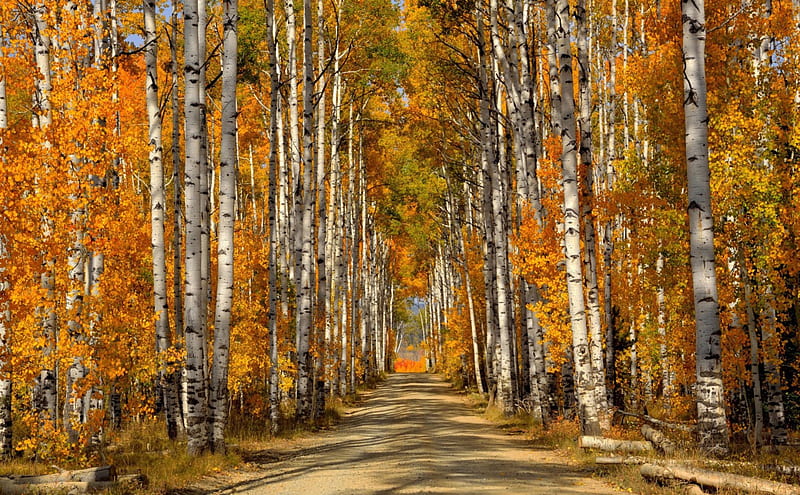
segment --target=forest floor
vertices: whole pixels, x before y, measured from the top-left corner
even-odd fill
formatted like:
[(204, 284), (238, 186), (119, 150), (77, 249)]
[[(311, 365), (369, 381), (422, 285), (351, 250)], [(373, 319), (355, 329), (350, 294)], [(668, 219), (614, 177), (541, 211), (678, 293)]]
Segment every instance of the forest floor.
[(251, 453), (245, 456), (251, 469), (218, 474), (202, 480), (179, 493), (186, 494), (228, 493), (307, 495), (418, 494), (555, 494), (622, 494), (570, 459), (549, 448), (538, 447), (520, 436), (510, 436), (469, 408), (464, 399), (436, 374), (392, 374), (376, 389), (365, 393), (363, 402), (356, 409), (351, 409), (333, 430), (295, 440), (286, 448)]

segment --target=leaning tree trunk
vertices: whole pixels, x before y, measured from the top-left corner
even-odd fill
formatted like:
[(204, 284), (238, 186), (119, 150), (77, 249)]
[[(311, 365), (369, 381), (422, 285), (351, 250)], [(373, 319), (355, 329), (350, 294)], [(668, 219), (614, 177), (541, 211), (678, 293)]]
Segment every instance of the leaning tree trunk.
[[(164, 356), (171, 346), (171, 338), (169, 324), (169, 309), (167, 297), (166, 255), (164, 225), (164, 216), (166, 205), (162, 156), (162, 123), (159, 111), (157, 64), (157, 45), (155, 11), (155, 0), (143, 0), (145, 36), (146, 89), (146, 102), (149, 125), (149, 145), (151, 213), (151, 244), (153, 263), (153, 289), (155, 322), (156, 348), (159, 356)], [(163, 357), (158, 357), (158, 369), (160, 394), (164, 404), (168, 437), (174, 440), (177, 436), (178, 404), (176, 391), (172, 391), (170, 376), (174, 373), (167, 370), (168, 364)]]
[(185, 122), (185, 165), (184, 169), (185, 199), (185, 274), (184, 325), (186, 352), (186, 384), (187, 406), (185, 413), (188, 441), (187, 450), (190, 455), (198, 455), (207, 449), (208, 445), (206, 404), (205, 365), (204, 302), (205, 298), (202, 276), (202, 210), (201, 185), (203, 140), (204, 126), (200, 87), (203, 83), (200, 77), (201, 62), (198, 41), (199, 36), (198, 21), (198, 0), (184, 0), (184, 16), (185, 100), (184, 104)]
[(706, 99), (705, 58), (705, 41), (706, 37), (704, 0), (698, 0), (691, 2), (682, 2), (683, 38), (685, 135), (688, 185), (688, 209), (690, 228), (690, 256), (696, 324), (696, 395), (700, 446), (711, 454), (726, 455), (729, 449), (729, 434), (725, 415), (721, 355), (721, 335), (715, 266), (713, 224), (711, 205), (710, 176), (708, 157), (708, 117)]
[(580, 212), (577, 178), (577, 144), (574, 95), (573, 90), (572, 59), (570, 46), (569, 15), (569, 5), (567, 0), (558, 0), (553, 17), (556, 23), (555, 33), (559, 63), (559, 80), (561, 87), (561, 106), (562, 170), (564, 197), (564, 241), (566, 260), (566, 273), (572, 336), (575, 381), (582, 431), (587, 435), (598, 435), (600, 431), (594, 386), (594, 377), (588, 340), (585, 310), (581, 259)]
[(237, 52), (238, 0), (224, 0), (223, 24), (222, 101), (220, 159), (218, 246), (218, 268), (214, 332), (213, 361), (209, 394), (209, 411), (212, 423), (212, 447), (215, 452), (225, 452), (225, 429), (227, 424), (229, 407), (228, 378), (229, 354), (234, 285), (234, 233), (236, 198), (237, 144), (237, 104), (236, 99), (237, 77)]

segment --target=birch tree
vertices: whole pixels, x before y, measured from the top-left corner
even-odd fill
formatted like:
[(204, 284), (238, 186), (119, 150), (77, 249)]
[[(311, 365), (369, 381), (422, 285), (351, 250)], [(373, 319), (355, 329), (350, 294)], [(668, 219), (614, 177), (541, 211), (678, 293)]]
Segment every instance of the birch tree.
[[(13, 383), (11, 377), (10, 360), (6, 357), (11, 355), (9, 328), (11, 322), (8, 298), (9, 285), (6, 279), (6, 268), (1, 266), (7, 262), (8, 256), (4, 237), (0, 233), (0, 458), (8, 458), (12, 452), (12, 390)], [(0, 143), (5, 137), (5, 132), (8, 126), (7, 111), (6, 84), (5, 74), (0, 72)], [(0, 30), (0, 43), (3, 42), (3, 34)], [(5, 160), (0, 160), (5, 166)], [(4, 68), (0, 66), (1, 72)]]
[(301, 240), (301, 247), (299, 268), (300, 274), (297, 290), (297, 337), (298, 371), (297, 387), (298, 417), (305, 420), (311, 412), (311, 386), (312, 364), (310, 358), (310, 342), (313, 320), (312, 300), (313, 296), (313, 229), (314, 195), (313, 179), (314, 163), (314, 143), (313, 139), (314, 117), (314, 105), (313, 101), (314, 85), (312, 36), (313, 32), (311, 0), (303, 0), (303, 13), (304, 29), (303, 52), (304, 65), (303, 76), (303, 169), (302, 189), (297, 192), (303, 195), (298, 235)]
[[(149, 137), (151, 240), (153, 264), (153, 287), (156, 345), (159, 356), (164, 356), (171, 346), (171, 338), (169, 324), (169, 308), (167, 300), (167, 279), (164, 217), (167, 205), (164, 183), (162, 132), (162, 125), (159, 107), (157, 61), (157, 52), (158, 46), (156, 33), (155, 0), (144, 0), (143, 5), (145, 34), (146, 94), (146, 102), (149, 125)], [(165, 357), (158, 357), (159, 385), (164, 406), (168, 436), (172, 439), (177, 438), (178, 400), (174, 371), (170, 372)]]
[(214, 331), (213, 366), (211, 372), (209, 410), (212, 421), (212, 449), (217, 452), (225, 452), (225, 441), (224, 436), (228, 418), (229, 401), (228, 386), (228, 374), (231, 321), (234, 287), (234, 234), (236, 194), (237, 148), (237, 103), (236, 99), (237, 79), (237, 58), (238, 0), (224, 0), (223, 22), (222, 113), (222, 133), (220, 147), (219, 220), (218, 233), (218, 271)]
[(277, 226), (279, 210), (277, 184), (278, 170), (276, 142), (279, 131), (279, 90), (280, 84), (277, 54), (277, 48), (274, 0), (265, 0), (266, 14), (267, 45), (269, 54), (270, 100), (270, 123), (269, 136), (270, 140), (269, 165), (268, 219), (269, 235), (268, 271), (269, 296), (268, 319), (267, 325), (270, 336), (269, 396), (270, 410), (270, 430), (273, 435), (278, 432), (280, 412), (278, 358), (279, 360), (277, 327), (278, 281), (277, 277), (279, 250), (279, 234)]
[(578, 0), (574, 12), (577, 30), (577, 54), (579, 73), (580, 116), (579, 117), (581, 177), (583, 197), (580, 214), (583, 227), (584, 267), (584, 276), (586, 292), (586, 305), (590, 352), (597, 407), (602, 417), (606, 418), (606, 395), (598, 280), (598, 268), (596, 246), (596, 233), (593, 210), (594, 194), (594, 169), (592, 149), (592, 100), (589, 52), (590, 40), (585, 0)]
[(202, 277), (202, 214), (203, 204), (201, 194), (202, 157), (204, 136), (203, 113), (200, 86), (205, 84), (200, 77), (201, 62), (198, 38), (205, 35), (199, 30), (198, 0), (185, 0), (184, 5), (184, 57), (185, 95), (184, 110), (186, 143), (185, 148), (184, 182), (185, 188), (185, 280), (184, 303), (184, 328), (186, 351), (186, 384), (187, 406), (185, 416), (188, 441), (187, 450), (190, 455), (198, 455), (208, 448), (206, 401), (205, 349), (204, 316), (205, 297)]
[(724, 406), (721, 354), (721, 334), (715, 265), (713, 224), (708, 156), (708, 122), (705, 67), (705, 49), (706, 33), (704, 0), (682, 1), (682, 20), (683, 32), (682, 45), (684, 69), (684, 94), (683, 98), (688, 186), (688, 209), (690, 234), (690, 257), (696, 328), (696, 398), (700, 447), (713, 455), (726, 455), (729, 449), (729, 435)]
[[(44, 130), (52, 124), (52, 111), (49, 94), (52, 90), (52, 79), (50, 53), (51, 43), (46, 20), (47, 10), (44, 3), (37, 3), (33, 8), (33, 33), (35, 60), (38, 73), (35, 85), (34, 100), (34, 110), (32, 114), (32, 127)], [(46, 294), (46, 302), (42, 308), (42, 329), (45, 340), (43, 352), (45, 360), (54, 352), (58, 322), (54, 306), (55, 302), (55, 284), (54, 263), (50, 257), (44, 264), (44, 268), (41, 274), (41, 286)], [(55, 423), (57, 419), (57, 388), (55, 370), (45, 366), (40, 372), (35, 384), (33, 402), (34, 408), (47, 418)], [(42, 220), (43, 232), (49, 232), (51, 221), (45, 216)], [(50, 143), (46, 141), (42, 144), (45, 149), (50, 148)]]
[(577, 143), (571, 48), (570, 49), (569, 6), (567, 0), (557, 0), (554, 13), (556, 48), (558, 56), (561, 97), (560, 105), (562, 122), (561, 131), (562, 151), (561, 155), (564, 202), (564, 242), (566, 261), (566, 279), (569, 298), (569, 310), (572, 333), (572, 347), (574, 363), (575, 381), (582, 431), (587, 435), (597, 435), (600, 431), (594, 386), (594, 377), (588, 340), (583, 287), (583, 278), (581, 260), (580, 211), (577, 179)]

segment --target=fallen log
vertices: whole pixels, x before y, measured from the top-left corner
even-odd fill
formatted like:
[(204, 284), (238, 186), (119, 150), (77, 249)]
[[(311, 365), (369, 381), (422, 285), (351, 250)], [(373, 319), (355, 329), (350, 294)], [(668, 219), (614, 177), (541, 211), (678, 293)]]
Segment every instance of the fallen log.
[(77, 470), (63, 470), (58, 473), (42, 475), (28, 476), (15, 476), (9, 478), (16, 483), (23, 484), (37, 484), (63, 482), (106, 482), (115, 480), (115, 471), (113, 466), (103, 466)]
[(641, 431), (645, 439), (651, 442), (655, 447), (659, 451), (665, 455), (670, 456), (674, 454), (676, 448), (674, 443), (663, 435), (664, 434), (647, 424), (641, 426)]
[(730, 489), (743, 491), (749, 493), (758, 493), (774, 495), (800, 495), (800, 488), (787, 484), (727, 473), (713, 471), (709, 471), (683, 466), (674, 465), (669, 467), (660, 466), (652, 464), (643, 464), (640, 469), (640, 474), (646, 479), (664, 482), (678, 480), (716, 489)]
[(114, 485), (114, 482), (73, 482), (68, 481), (37, 483), (16, 483), (7, 479), (2, 479), (0, 482), (0, 493), (7, 495), (11, 495), (24, 494), (33, 492), (37, 493), (52, 492), (65, 493), (70, 495), (86, 493), (90, 491), (99, 490), (109, 488)]
[(612, 452), (616, 451), (637, 453), (638, 452), (648, 452), (653, 450), (653, 446), (650, 442), (644, 441), (620, 440), (594, 436), (581, 436), (579, 439), (579, 447), (587, 449), (595, 449)]

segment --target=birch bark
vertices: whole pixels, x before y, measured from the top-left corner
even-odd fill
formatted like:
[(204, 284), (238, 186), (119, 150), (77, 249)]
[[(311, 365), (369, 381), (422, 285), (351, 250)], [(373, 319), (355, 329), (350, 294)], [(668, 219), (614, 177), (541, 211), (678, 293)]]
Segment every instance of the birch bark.
[(231, 315), (234, 293), (234, 255), (235, 251), (234, 236), (236, 199), (237, 151), (237, 104), (236, 97), (237, 83), (238, 15), (238, 0), (223, 0), (223, 27), (222, 108), (221, 125), (219, 200), (218, 249), (218, 268), (214, 330), (213, 363), (211, 372), (209, 410), (212, 421), (212, 447), (215, 452), (225, 452), (225, 430), (228, 419), (229, 400), (228, 385), (229, 352), (231, 328)]
[[(12, 453), (12, 428), (13, 424), (12, 411), (12, 384), (10, 363), (7, 357), (11, 355), (12, 349), (8, 332), (11, 321), (11, 315), (5, 293), (10, 289), (9, 285), (5, 278), (6, 268), (2, 266), (9, 259), (4, 237), (0, 234), (0, 458), (8, 458)], [(8, 128), (7, 113), (6, 84), (4, 73), (0, 72), (0, 144), (4, 136), (4, 131)], [(0, 43), (2, 43), (3, 30), (0, 30)], [(5, 160), (0, 160), (5, 166)]]
[(270, 336), (270, 369), (269, 374), (270, 430), (273, 435), (279, 431), (280, 408), (278, 362), (279, 357), (277, 329), (278, 281), (277, 273), (279, 256), (277, 219), (279, 211), (277, 175), (277, 149), (278, 119), (280, 110), (279, 103), (279, 70), (277, 56), (277, 48), (274, 0), (265, 0), (267, 41), (269, 56), (270, 97), (270, 133), (268, 211), (269, 235), (268, 273), (269, 295), (268, 329)]
[(205, 332), (204, 316), (205, 290), (203, 283), (202, 229), (203, 201), (201, 194), (202, 157), (204, 136), (203, 113), (200, 86), (204, 84), (201, 78), (201, 62), (198, 38), (203, 35), (199, 32), (198, 0), (184, 0), (184, 20), (185, 100), (184, 105), (186, 142), (184, 175), (185, 193), (185, 234), (186, 238), (185, 261), (185, 286), (184, 325), (186, 352), (186, 382), (187, 408), (185, 412), (188, 441), (187, 450), (190, 455), (198, 455), (208, 448), (207, 418)]
[(566, 260), (566, 278), (569, 300), (569, 309), (572, 333), (572, 344), (576, 391), (582, 430), (587, 435), (597, 435), (600, 431), (594, 386), (594, 380), (587, 331), (583, 287), (580, 238), (580, 210), (577, 177), (577, 142), (569, 23), (569, 3), (565, 0), (558, 0), (553, 15), (557, 53), (559, 64), (559, 78), (561, 94), (561, 107), (562, 169), (564, 200), (564, 241)]
[(725, 455), (729, 450), (729, 435), (724, 406), (724, 392), (722, 378), (721, 347), (721, 333), (715, 267), (713, 221), (711, 206), (710, 175), (708, 160), (708, 117), (706, 99), (705, 58), (705, 42), (706, 36), (704, 0), (682, 1), (684, 84), (685, 137), (688, 184), (688, 211), (690, 227), (690, 256), (696, 325), (696, 395), (698, 419), (698, 431), (701, 448), (714, 455)]
[(314, 194), (313, 176), (314, 166), (314, 142), (313, 138), (314, 120), (314, 110), (313, 97), (314, 85), (312, 39), (313, 30), (311, 0), (303, 0), (304, 41), (303, 46), (304, 63), (303, 78), (303, 173), (302, 190), (297, 190), (302, 196), (302, 211), (299, 237), (301, 241), (299, 286), (297, 288), (297, 344), (298, 366), (297, 399), (297, 414), (300, 419), (307, 419), (311, 413), (311, 383), (312, 365), (310, 353), (310, 344), (313, 315), (312, 301), (313, 293), (312, 267), (313, 259), (313, 228)]
[[(56, 343), (58, 324), (55, 308), (55, 285), (54, 262), (48, 259), (41, 275), (41, 286), (46, 294), (46, 305), (42, 309), (43, 316), (42, 331), (45, 341), (43, 354), (45, 365), (37, 377), (33, 395), (33, 406), (45, 419), (56, 423), (58, 402), (56, 376), (50, 357), (56, 349)], [(46, 21), (47, 11), (45, 4), (41, 2), (33, 6), (34, 20), (33, 35), (36, 67), (38, 72), (35, 85), (32, 119), (33, 127), (44, 130), (52, 124), (52, 112), (50, 100), (50, 94), (52, 90), (52, 81), (50, 51), (51, 44)], [(51, 230), (50, 219), (43, 218), (43, 228), (45, 232)], [(46, 138), (42, 145), (46, 149), (51, 146)]]
[[(13, 388), (11, 362), (6, 356), (11, 356), (13, 350), (11, 345), (9, 332), (11, 321), (11, 315), (5, 293), (10, 289), (9, 285), (5, 278), (6, 268), (0, 268), (0, 458), (9, 458), (13, 453), (12, 434), (13, 421), (12, 410), (12, 396)], [(8, 258), (4, 237), (0, 236), (0, 262), (5, 263)], [(0, 87), (1, 108), (5, 103), (4, 87)], [(4, 122), (0, 122), (0, 132), (8, 127)]]
[(597, 262), (596, 235), (593, 210), (594, 196), (594, 168), (592, 152), (592, 107), (591, 78), (589, 55), (590, 42), (585, 0), (578, 0), (574, 9), (577, 31), (577, 53), (579, 72), (580, 118), (579, 116), (581, 176), (583, 199), (581, 211), (581, 219), (583, 227), (584, 267), (584, 280), (586, 292), (586, 305), (590, 353), (597, 406), (601, 421), (607, 424), (607, 407), (604, 366)]
[(155, 0), (143, 0), (145, 36), (145, 53), (146, 75), (145, 81), (146, 103), (149, 126), (150, 198), (151, 224), (151, 244), (153, 263), (153, 299), (155, 319), (156, 345), (158, 356), (159, 389), (164, 405), (168, 436), (172, 439), (177, 438), (177, 397), (170, 390), (170, 373), (167, 369), (169, 363), (165, 362), (164, 354), (171, 346), (171, 338), (169, 324), (169, 308), (167, 300), (167, 278), (164, 215), (166, 208), (164, 180), (162, 134), (162, 124), (159, 108), (157, 62), (157, 45), (155, 10)]

